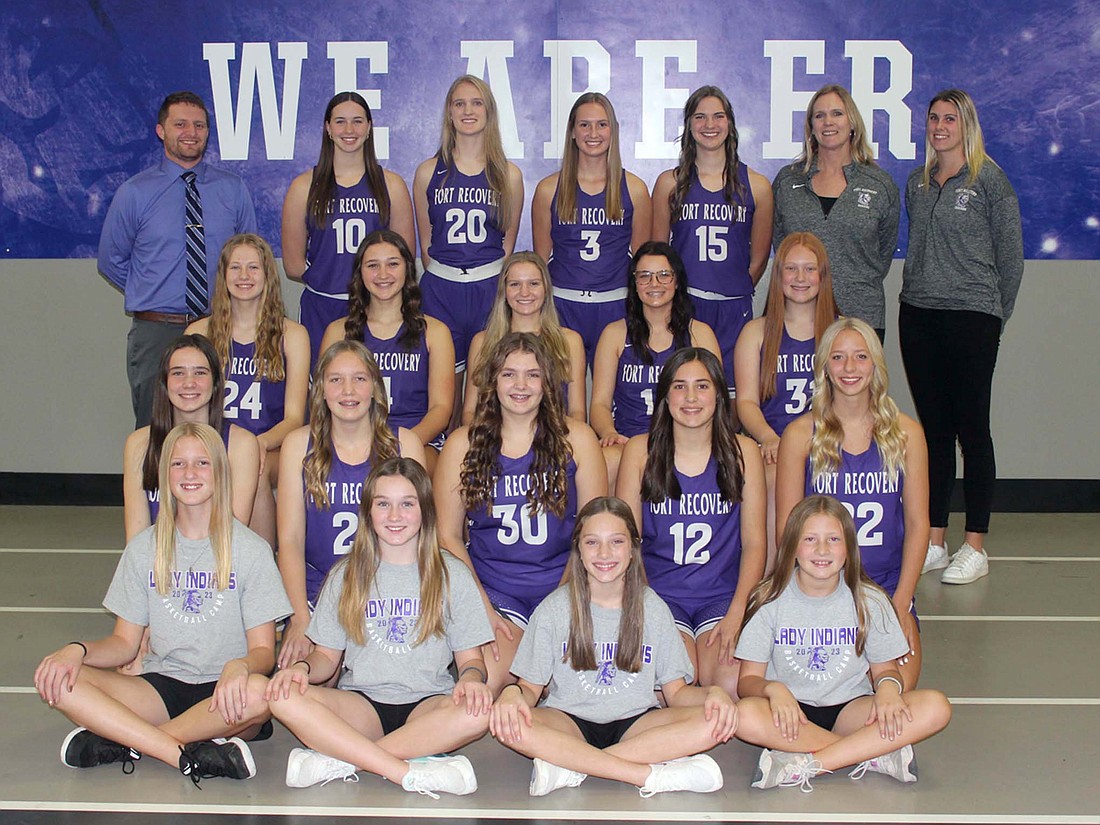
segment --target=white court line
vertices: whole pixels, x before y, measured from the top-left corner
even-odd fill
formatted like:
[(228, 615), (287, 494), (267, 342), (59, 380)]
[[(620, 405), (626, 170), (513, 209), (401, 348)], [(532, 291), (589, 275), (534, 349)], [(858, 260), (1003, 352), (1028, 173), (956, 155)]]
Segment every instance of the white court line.
[(989, 556), (988, 561), (1008, 561), (1047, 562), (1100, 562), (1100, 557), (1088, 557), (1084, 556), (1080, 557), (1070, 556)]
[(18, 606), (14, 607), (8, 606), (0, 606), (0, 613), (77, 613), (81, 614), (94, 613), (107, 613), (108, 611), (102, 607), (48, 607)]
[[(901, 813), (873, 812), (807, 812), (717, 811), (705, 809), (679, 811), (671, 810), (573, 809), (530, 807), (515, 808), (435, 807), (430, 808), (305, 806), (248, 804), (236, 805), (209, 803), (191, 804), (143, 802), (139, 807), (143, 814), (190, 814), (273, 815), (288, 818), (299, 816), (442, 820), (447, 819), (563, 820), (590, 821), (663, 821), (788, 822), (951, 823), (965, 822), (986, 825), (1035, 823), (1042, 825), (1100, 825), (1100, 815), (975, 814), (971, 811), (937, 814), (922, 812)], [(132, 802), (83, 802), (68, 800), (0, 800), (0, 808), (7, 810), (44, 810), (74, 812), (111, 812), (134, 813), (135, 807)]]
[(0, 554), (4, 553), (9, 554), (49, 554), (102, 555), (121, 555), (122, 550), (117, 548), (6, 548), (0, 548)]
[(951, 615), (926, 615), (922, 613), (920, 617), (920, 621), (1003, 622), (1084, 622), (1089, 623), (1100, 622), (1100, 616), (1021, 616)]

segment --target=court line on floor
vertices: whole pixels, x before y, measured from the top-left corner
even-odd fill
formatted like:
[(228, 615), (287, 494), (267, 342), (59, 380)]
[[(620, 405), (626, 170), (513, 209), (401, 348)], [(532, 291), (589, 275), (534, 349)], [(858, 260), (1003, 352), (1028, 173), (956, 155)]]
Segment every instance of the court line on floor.
[[(767, 812), (752, 810), (734, 812), (701, 808), (694, 810), (654, 810), (529, 808), (437, 808), (292, 806), (288, 805), (170, 804), (141, 801), (141, 814), (264, 815), (292, 818), (297, 816), (404, 819), (456, 820), (477, 819), (531, 821), (535, 820), (618, 821), (649, 821), (802, 822), (946, 823), (1023, 823), (1081, 825), (1098, 825), (1100, 817), (1094, 815), (978, 814), (971, 811), (945, 814), (918, 812), (899, 814), (880, 812)], [(0, 800), (0, 808), (8, 810), (45, 810), (75, 812), (134, 812), (134, 804), (122, 802), (103, 802)]]
[(0, 553), (21, 554), (95, 554), (120, 555), (123, 549), (119, 548), (6, 548), (0, 548)]
[(1048, 562), (1096, 562), (1100, 561), (1100, 557), (1092, 556), (1059, 556), (1055, 557), (1039, 556), (989, 556), (987, 560), (1000, 562), (1007, 561)]
[(49, 607), (27, 606), (0, 606), (0, 613), (75, 613), (79, 614), (100, 613), (109, 613), (104, 607)]
[(991, 615), (927, 615), (921, 612), (920, 621), (994, 622), (1080, 622), (1091, 623), (1100, 622), (1100, 616), (1029, 616), (1011, 615), (1007, 616)]

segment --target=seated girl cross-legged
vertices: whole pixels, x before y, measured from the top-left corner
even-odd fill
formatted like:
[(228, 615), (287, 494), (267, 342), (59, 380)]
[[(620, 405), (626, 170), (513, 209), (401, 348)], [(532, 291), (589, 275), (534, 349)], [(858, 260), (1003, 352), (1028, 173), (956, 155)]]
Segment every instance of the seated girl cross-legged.
[[(491, 697), (480, 647), (493, 637), (472, 573), (439, 547), (430, 482), (421, 465), (408, 458), (390, 458), (375, 467), (364, 484), (358, 529), (350, 554), (330, 570), (306, 634), (316, 644), (309, 655), (275, 674), (264, 692), (272, 713), (312, 750), (294, 748), (287, 762), (286, 782), (289, 787), (305, 787), (337, 779), (352, 779), (360, 769), (376, 773), (407, 790), (438, 798), (436, 791), (462, 795), (478, 789), (473, 769), (466, 756), (427, 756), (454, 750), (479, 738), (487, 731)], [(337, 688), (323, 687), (341, 668), (345, 667)], [(447, 670), (453, 659), (458, 671), (457, 683)]]
[[(737, 727), (737, 706), (722, 689), (688, 686), (694, 673), (667, 606), (646, 586), (638, 532), (631, 509), (619, 498), (598, 497), (579, 512), (573, 534), (567, 580), (535, 609), (511, 666), (519, 682), (504, 689), (491, 711), (490, 732), (503, 744), (535, 760), (529, 793), (536, 797), (564, 787), (577, 787), (588, 774), (638, 785), (643, 798), (667, 791), (715, 792), (723, 786), (719, 765), (702, 752), (730, 739)], [(659, 709), (654, 690), (661, 689), (668, 707)]]
[[(165, 497), (155, 522), (127, 543), (103, 604), (117, 616), (113, 635), (95, 641), (70, 643), (45, 658), (35, 672), (35, 686), (42, 699), (79, 725), (61, 744), (61, 760), (75, 769), (122, 761), (126, 773), (143, 754), (178, 768), (194, 781), (214, 775), (246, 780), (257, 772), (246, 742), (270, 716), (262, 698), (263, 678), (274, 667), (275, 621), (291, 613), (269, 546), (231, 516), (228, 460), (221, 436), (209, 425), (191, 422), (176, 426), (165, 437), (159, 464), (159, 488)], [(121, 674), (114, 669), (134, 659), (146, 627), (150, 637), (140, 676)]]
[(943, 693), (929, 689), (905, 690), (896, 660), (909, 650), (891, 599), (863, 573), (853, 520), (839, 501), (819, 494), (804, 499), (791, 510), (780, 544), (775, 572), (759, 584), (750, 600), (735, 655), (741, 660), (738, 738), (764, 748), (752, 787), (798, 786), (809, 792), (813, 776), (856, 765), (849, 775), (856, 780), (869, 771), (887, 774), (902, 782), (916, 782), (917, 770), (912, 745), (941, 731), (951, 719), (951, 707)]

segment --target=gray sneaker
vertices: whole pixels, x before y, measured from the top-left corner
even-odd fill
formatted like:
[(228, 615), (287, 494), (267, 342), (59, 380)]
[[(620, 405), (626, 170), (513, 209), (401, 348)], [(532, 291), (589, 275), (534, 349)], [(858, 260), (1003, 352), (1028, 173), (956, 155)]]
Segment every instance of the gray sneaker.
[(918, 770), (912, 745), (906, 745), (901, 748), (880, 756), (865, 761), (856, 766), (849, 774), (850, 778), (857, 780), (861, 779), (867, 771), (880, 773), (890, 776), (902, 783), (909, 783), (916, 782), (918, 778)]
[(529, 791), (529, 796), (544, 796), (556, 790), (567, 787), (577, 787), (587, 778), (586, 774), (581, 773), (564, 768), (538, 758), (534, 758)]
[(811, 780), (822, 773), (829, 773), (810, 753), (794, 753), (763, 749), (751, 786), (760, 789), (798, 786), (805, 794), (813, 791)]
[(430, 796), (434, 799), (439, 799), (437, 791), (457, 795), (466, 795), (477, 791), (477, 780), (472, 766), (466, 756), (435, 756), (409, 760), (409, 770), (401, 783), (404, 790)]
[(720, 790), (723, 786), (723, 776), (717, 763), (708, 755), (698, 754), (651, 765), (651, 772), (645, 784), (639, 790), (642, 797), (647, 798), (659, 793), (674, 791), (689, 791), (699, 793), (708, 793)]
[(287, 787), (304, 788), (319, 784), (323, 785), (338, 779), (351, 782), (358, 782), (357, 767), (350, 763), (306, 748), (294, 748), (288, 757), (285, 780)]

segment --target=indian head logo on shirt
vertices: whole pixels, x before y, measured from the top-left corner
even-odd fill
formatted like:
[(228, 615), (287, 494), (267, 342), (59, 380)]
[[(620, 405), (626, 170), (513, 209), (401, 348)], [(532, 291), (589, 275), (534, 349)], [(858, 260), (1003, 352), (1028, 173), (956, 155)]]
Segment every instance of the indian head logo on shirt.
[(853, 660), (858, 626), (847, 627), (779, 627), (773, 643), (781, 649), (782, 657), (787, 669), (802, 680), (813, 682), (827, 682), (840, 677)]
[[(171, 571), (169, 592), (161, 600), (162, 606), (177, 622), (187, 625), (203, 623), (214, 618), (224, 603), (226, 593), (237, 589), (236, 572), (231, 572), (228, 587), (224, 590), (218, 590), (215, 570), (188, 570), (186, 571)], [(148, 585), (151, 590), (156, 590), (153, 570), (148, 573)]]
[[(620, 671), (615, 663), (618, 644), (614, 643), (596, 643), (594, 647), (597, 663), (596, 671), (575, 671), (576, 675), (584, 691), (593, 695), (606, 695), (615, 694), (630, 687), (636, 680), (640, 674)], [(643, 665), (652, 663), (652, 646), (642, 645), (642, 661)], [(564, 660), (567, 656), (567, 642), (562, 642), (562, 656)]]
[(411, 638), (420, 613), (420, 598), (381, 598), (368, 600), (365, 613), (367, 634), (370, 641), (390, 654), (405, 654), (411, 649)]

